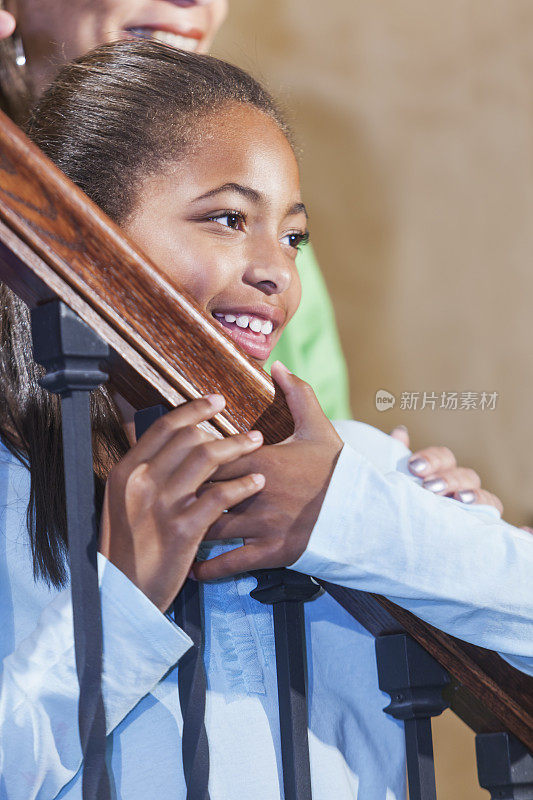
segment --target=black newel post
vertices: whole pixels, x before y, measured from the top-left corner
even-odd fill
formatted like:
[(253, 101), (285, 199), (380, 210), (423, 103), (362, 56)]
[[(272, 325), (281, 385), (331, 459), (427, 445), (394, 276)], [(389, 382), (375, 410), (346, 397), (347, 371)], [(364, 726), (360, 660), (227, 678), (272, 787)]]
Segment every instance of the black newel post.
[(285, 800), (308, 800), (312, 799), (308, 737), (308, 715), (306, 694), (307, 668), (303, 603), (317, 595), (321, 590), (320, 586), (306, 575), (287, 569), (262, 570), (254, 574), (258, 582), (257, 588), (251, 592), (251, 597), (262, 603), (273, 605), (275, 642), (284, 788)]
[(492, 800), (533, 800), (533, 754), (518, 740), (510, 734), (501, 732), (476, 735), (476, 750), (479, 784), (490, 792)]
[(436, 800), (436, 792), (431, 723), (431, 717), (439, 715), (448, 706), (442, 697), (442, 690), (449, 681), (447, 672), (416, 642), (406, 634), (396, 634), (376, 638), (376, 651), (379, 687), (390, 695), (392, 701), (383, 711), (397, 719), (404, 720), (406, 745), (406, 753), (410, 800)]
[[(180, 660), (178, 667), (178, 690), (183, 720), (182, 755), (185, 780), (187, 788), (186, 800), (209, 800), (208, 786), (210, 765), (208, 740), (205, 724), (206, 692), (207, 684), (203, 656), (202, 595), (201, 585), (197, 582), (187, 579), (172, 606), (175, 621), (185, 633), (189, 635), (194, 644)], [(137, 439), (158, 419), (167, 413), (168, 409), (162, 405), (156, 405), (137, 412), (135, 416), (135, 429)]]
[(74, 628), (76, 666), (80, 687), (79, 710), (79, 729), (83, 756), (83, 800), (110, 800), (110, 789), (105, 760), (106, 738), (105, 715), (101, 689), (102, 661), (102, 623), (97, 571), (97, 522), (95, 513), (93, 464), (90, 407), (90, 392), (107, 379), (104, 364), (109, 352), (107, 345), (71, 310), (59, 301), (52, 301), (33, 310), (31, 315), (34, 359), (47, 370), (41, 384), (44, 388), (61, 396), (61, 403), (67, 520)]

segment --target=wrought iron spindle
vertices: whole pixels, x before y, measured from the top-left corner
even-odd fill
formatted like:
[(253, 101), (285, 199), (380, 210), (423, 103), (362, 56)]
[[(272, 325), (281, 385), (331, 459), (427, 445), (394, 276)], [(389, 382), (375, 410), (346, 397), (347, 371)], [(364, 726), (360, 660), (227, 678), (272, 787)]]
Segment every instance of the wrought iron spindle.
[[(209, 778), (209, 749), (205, 721), (206, 693), (207, 683), (203, 659), (202, 632), (202, 586), (197, 582), (187, 579), (181, 591), (176, 598), (172, 606), (175, 621), (193, 642), (194, 646), (188, 650), (180, 660), (178, 667), (178, 690), (183, 720), (182, 751), (183, 768), (187, 790), (186, 800), (209, 800), (208, 784)], [(136, 437), (138, 438), (158, 419), (167, 413), (168, 409), (162, 405), (156, 405), (137, 412), (135, 416)]]
[(321, 590), (320, 586), (308, 576), (286, 569), (261, 570), (253, 574), (258, 580), (257, 588), (250, 593), (252, 598), (264, 604), (273, 604), (273, 609), (282, 758), (284, 790), (285, 800), (311, 800), (312, 796), (308, 740), (307, 671), (304, 610), (303, 604), (317, 595)]
[(33, 310), (31, 315), (34, 359), (47, 370), (41, 384), (44, 388), (61, 396), (61, 409), (67, 519), (76, 665), (80, 689), (78, 718), (83, 759), (82, 800), (110, 800), (110, 787), (105, 762), (106, 740), (105, 713), (101, 689), (103, 643), (100, 598), (97, 570), (97, 523), (95, 513), (94, 480), (90, 410), (90, 392), (108, 378), (103, 366), (109, 354), (108, 346), (70, 309), (60, 301), (55, 300)]
[(522, 743), (508, 732), (479, 734), (476, 737), (476, 752), (479, 782), (482, 787), (490, 791), (492, 800), (533, 800), (533, 754)]
[(407, 764), (410, 800), (436, 800), (436, 789), (431, 724), (431, 718), (443, 712), (448, 705), (442, 696), (442, 690), (449, 682), (448, 674), (423, 648), (405, 633), (376, 637), (376, 651), (379, 687), (391, 696), (391, 703), (383, 710), (394, 718), (404, 720)]

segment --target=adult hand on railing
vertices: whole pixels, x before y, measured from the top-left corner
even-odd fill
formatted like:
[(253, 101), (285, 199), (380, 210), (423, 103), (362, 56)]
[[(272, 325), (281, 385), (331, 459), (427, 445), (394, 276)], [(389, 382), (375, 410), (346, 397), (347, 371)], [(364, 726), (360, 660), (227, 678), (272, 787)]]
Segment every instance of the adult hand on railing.
[[(433, 446), (414, 452), (409, 459), (408, 466), (412, 474), (423, 480), (422, 487), (437, 494), (452, 497), (460, 502), (468, 504), (476, 504), (491, 505), (497, 508), (501, 515), (503, 511), (503, 504), (499, 498), (481, 487), (481, 479), (474, 469), (458, 466), (454, 453), (448, 448), (443, 446)], [(389, 434), (409, 448), (410, 442), (408, 430), (403, 426), (399, 426)]]
[[(212, 559), (194, 565), (194, 573), (199, 580), (210, 580), (241, 572), (268, 567), (283, 567), (294, 563), (303, 553), (306, 548), (325, 496), (342, 442), (329, 420), (325, 416), (310, 386), (289, 372), (278, 362), (272, 366), (272, 376), (283, 390), (295, 422), (294, 435), (279, 444), (263, 447), (260, 451), (220, 468), (215, 476), (216, 480), (229, 480), (250, 471), (259, 471), (266, 476), (266, 486), (256, 498), (220, 519), (209, 531), (208, 539), (224, 539), (243, 538), (246, 546), (222, 554)], [(421, 452), (428, 458), (429, 474), (437, 474), (442, 470), (450, 482), (455, 479), (469, 486), (479, 480), (476, 474), (456, 467), (453, 455), (446, 448), (431, 448)], [(249, 507), (249, 513), (240, 513)]]
[(211, 418), (224, 408), (224, 398), (219, 395), (211, 395), (180, 406), (157, 420), (118, 464), (111, 471), (106, 488), (99, 550), (116, 566), (164, 613), (180, 590), (191, 568), (199, 545), (208, 530), (224, 511), (252, 496), (264, 486), (264, 476), (240, 473), (235, 479), (214, 483), (197, 498), (197, 491), (220, 467), (257, 449), (263, 442), (262, 434), (256, 431), (220, 439), (198, 428), (198, 424)]
[(6, 11), (0, 9), (0, 39), (5, 39), (12, 35), (15, 29), (16, 25), (16, 21), (13, 15)]
[(248, 513), (240, 513), (249, 507), (248, 503), (225, 515), (209, 531), (208, 540), (239, 538), (245, 539), (245, 546), (222, 554), (212, 559), (194, 565), (194, 575), (202, 581), (266, 567), (282, 567), (294, 563), (304, 552), (317, 519), (343, 442), (321, 408), (311, 386), (292, 374), (278, 361), (272, 365), (272, 376), (284, 393), (295, 424), (294, 434), (279, 444), (263, 446), (259, 452), (244, 457), (218, 469), (214, 480), (226, 481), (248, 472), (251, 466), (261, 464), (261, 472), (266, 478), (265, 488), (253, 501)]

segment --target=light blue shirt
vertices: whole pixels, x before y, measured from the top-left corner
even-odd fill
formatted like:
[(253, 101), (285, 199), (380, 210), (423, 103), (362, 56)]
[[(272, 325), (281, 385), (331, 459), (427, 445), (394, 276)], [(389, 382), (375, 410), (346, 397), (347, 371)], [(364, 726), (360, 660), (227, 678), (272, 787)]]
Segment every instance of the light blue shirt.
[[(430, 623), (466, 640), (500, 652), (517, 667), (533, 675), (533, 537), (500, 521), (496, 513), (467, 507), (420, 489), (406, 471), (407, 450), (398, 442), (362, 423), (346, 422), (337, 426), (345, 442), (308, 548), (292, 568), (335, 582), (385, 595)], [(81, 755), (77, 727), (77, 689), (69, 589), (57, 592), (34, 580), (25, 517), (29, 493), (28, 472), (2, 448), (0, 455), (0, 643), (3, 665), (0, 701), (0, 800), (81, 799)], [(100, 556), (99, 567), (104, 629), (104, 696), (108, 729), (108, 755), (115, 797), (125, 800), (185, 799), (180, 740), (182, 727), (177, 688), (178, 661), (191, 645), (187, 636), (110, 563)], [(399, 800), (405, 797), (403, 726), (382, 713), (389, 698), (378, 690), (373, 638), (325, 593), (305, 605), (309, 676), (309, 742), (314, 800)], [(212, 800), (276, 800), (283, 797), (272, 612), (248, 596), (256, 581), (247, 576), (205, 585), (205, 660), (208, 682), (206, 721), (211, 757), (210, 792)], [(213, 555), (225, 547), (205, 547)]]

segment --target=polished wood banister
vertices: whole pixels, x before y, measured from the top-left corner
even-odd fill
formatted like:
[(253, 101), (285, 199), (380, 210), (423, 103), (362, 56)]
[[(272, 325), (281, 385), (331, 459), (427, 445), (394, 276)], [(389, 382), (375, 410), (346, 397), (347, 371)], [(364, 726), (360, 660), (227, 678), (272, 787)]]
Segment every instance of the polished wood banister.
[[(257, 367), (189, 296), (170, 283), (122, 232), (29, 141), (7, 117), (0, 115), (0, 277), (31, 307), (58, 296), (107, 341), (116, 353), (111, 366), (111, 383), (138, 409), (161, 401), (171, 406), (208, 392), (221, 391), (227, 399), (226, 410), (215, 418), (212, 429), (222, 435), (258, 427), (270, 444), (288, 437), (294, 426), (283, 396), (265, 372)], [(533, 750), (533, 679), (510, 667), (498, 655), (447, 636), (384, 598), (327, 584), (327, 590), (374, 635), (405, 630), (421, 643), (454, 677), (448, 696), (453, 709), (478, 732), (509, 730)]]

